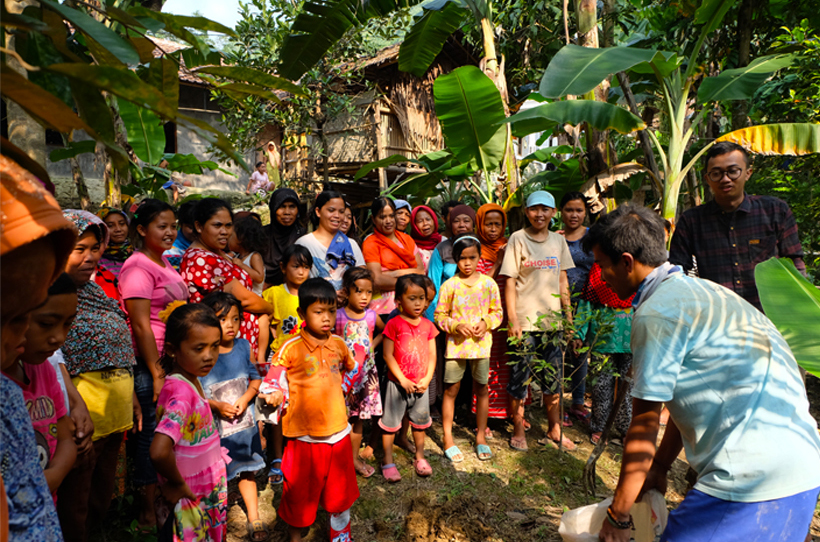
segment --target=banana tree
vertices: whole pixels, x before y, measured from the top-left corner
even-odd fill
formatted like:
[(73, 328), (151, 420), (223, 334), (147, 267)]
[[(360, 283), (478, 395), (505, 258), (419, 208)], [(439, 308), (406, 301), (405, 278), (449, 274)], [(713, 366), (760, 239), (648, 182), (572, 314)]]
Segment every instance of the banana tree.
[[(423, 76), (443, 48), (446, 41), (454, 32), (470, 22), (481, 29), (484, 53), (480, 67), (498, 89), (505, 114), (509, 114), (506, 85), (503, 64), (497, 57), (492, 5), (491, 0), (434, 0), (423, 5), (421, 16), (416, 18), (400, 47), (398, 68), (419, 77)], [(297, 80), (320, 60), (349, 30), (363, 26), (371, 18), (386, 16), (392, 12), (418, 4), (422, 0), (319, 0), (306, 3), (291, 27), (291, 33), (284, 41), (280, 57), (279, 73), (286, 78)], [(519, 173), (510, 130), (504, 126), (504, 145), (501, 156), (501, 176), (510, 191), (518, 186)], [(480, 164), (479, 169), (486, 171)]]
[[(483, 202), (493, 202), (497, 198), (490, 179), (490, 173), (497, 170), (505, 155), (508, 131), (503, 122), (506, 116), (500, 93), (488, 76), (475, 66), (463, 66), (446, 75), (439, 76), (434, 83), (435, 104), (447, 148), (413, 159), (398, 154), (366, 165), (356, 173), (353, 180), (357, 180), (374, 169), (404, 162), (417, 164), (428, 170), (424, 173), (412, 175), (389, 189), (387, 193), (400, 194), (431, 195), (444, 179), (457, 179), (470, 185)], [(475, 179), (476, 172), (481, 172), (485, 187)]]
[[(734, 0), (704, 0), (695, 12), (694, 23), (701, 27), (699, 37), (688, 59), (673, 53), (629, 47), (589, 49), (569, 44), (559, 51), (546, 69), (539, 87), (540, 96), (552, 99), (587, 93), (613, 74), (631, 71), (655, 77), (669, 125), (668, 142), (664, 148), (653, 130), (646, 129), (662, 164), (663, 176), (662, 215), (674, 224), (681, 184), (688, 173), (715, 142), (724, 140), (739, 142), (752, 152), (768, 154), (805, 154), (820, 151), (820, 126), (809, 124), (780, 124), (756, 126), (727, 133), (703, 145), (688, 161), (686, 153), (695, 138), (697, 126), (703, 117), (704, 105), (725, 100), (749, 99), (758, 85), (772, 74), (793, 61), (793, 54), (778, 54), (759, 58), (748, 66), (703, 79), (695, 97), (692, 89), (700, 77), (698, 59), (706, 37), (716, 29)], [(570, 107), (566, 101), (556, 101), (511, 117), (506, 121), (512, 124), (514, 134), (522, 135), (565, 123), (576, 125), (582, 121), (612, 124), (609, 128), (625, 133), (646, 128), (638, 117), (612, 104), (599, 104), (596, 110), (580, 111), (580, 106)], [(630, 119), (632, 123), (614, 124), (617, 118)]]
[[(152, 11), (130, 1), (95, 4), (80, 2), (63, 4), (50, 0), (43, 0), (19, 13), (9, 13), (4, 2), (0, 19), (3, 29), (14, 33), (14, 48), (3, 49), (0, 70), (3, 82), (0, 92), (40, 124), (64, 134), (70, 143), (74, 131), (83, 131), (104, 150), (111, 162), (114, 178), (127, 179), (136, 155), (154, 165), (162, 150), (156, 143), (162, 122), (170, 121), (199, 135), (247, 170), (248, 166), (223, 134), (211, 125), (179, 111), (179, 71), (193, 72), (236, 99), (260, 95), (275, 101), (274, 88), (304, 95), (301, 88), (286, 80), (255, 70), (238, 71), (234, 68), (219, 66), (222, 57), (192, 30), (213, 31), (234, 35), (233, 29), (203, 17), (187, 17)], [(157, 59), (153, 52), (162, 48), (149, 39), (149, 32), (167, 31), (188, 46), (178, 51), (165, 52)], [(89, 144), (80, 142), (68, 146), (66, 158), (73, 158), (78, 152), (89, 152)]]

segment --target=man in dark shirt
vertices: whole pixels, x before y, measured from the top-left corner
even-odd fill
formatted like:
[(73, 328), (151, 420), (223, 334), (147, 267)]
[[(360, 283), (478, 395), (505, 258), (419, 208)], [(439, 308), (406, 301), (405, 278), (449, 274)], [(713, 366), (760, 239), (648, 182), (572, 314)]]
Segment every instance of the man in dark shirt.
[(802, 250), (794, 217), (786, 202), (773, 197), (747, 195), (743, 189), (752, 172), (749, 154), (743, 147), (731, 142), (718, 142), (706, 154), (705, 178), (714, 195), (714, 200), (683, 213), (677, 225), (671, 243), (669, 261), (689, 271), (696, 263), (699, 276), (717, 283), (732, 290), (762, 311), (759, 296), (754, 279), (754, 269), (756, 265), (772, 257), (789, 257), (801, 273), (806, 274)]

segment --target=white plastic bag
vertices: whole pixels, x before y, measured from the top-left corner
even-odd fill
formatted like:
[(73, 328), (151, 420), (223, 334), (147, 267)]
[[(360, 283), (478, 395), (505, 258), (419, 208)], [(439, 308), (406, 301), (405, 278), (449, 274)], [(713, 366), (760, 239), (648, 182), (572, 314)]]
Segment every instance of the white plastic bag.
[[(567, 511), (562, 516), (558, 531), (564, 542), (597, 542), (600, 529), (602, 524), (606, 519), (607, 508), (612, 504), (612, 498), (608, 498), (601, 502)], [(644, 495), (641, 501), (635, 504), (630, 511), (635, 526), (632, 532), (631, 540), (638, 542), (658, 542), (667, 522), (668, 513), (664, 496), (654, 489)]]

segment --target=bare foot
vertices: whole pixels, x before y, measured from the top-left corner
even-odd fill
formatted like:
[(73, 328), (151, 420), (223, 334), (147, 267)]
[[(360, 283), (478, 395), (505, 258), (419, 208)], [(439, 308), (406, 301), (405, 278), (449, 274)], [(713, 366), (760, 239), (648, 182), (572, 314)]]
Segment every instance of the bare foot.
[(402, 436), (404, 437), (396, 438), (395, 445), (403, 449), (409, 453), (414, 455), (416, 452), (416, 447), (414, 443), (410, 442), (406, 435)]
[(659, 425), (662, 427), (666, 426), (668, 422), (670, 415), (669, 411), (668, 409), (664, 407), (661, 412), (660, 416)]
[[(569, 439), (565, 435), (561, 441), (563, 449), (570, 451), (574, 451), (576, 448), (575, 444)], [(548, 433), (547, 436), (539, 442), (544, 444), (546, 443), (541, 441), (547, 439), (557, 444), (559, 440), (558, 436), (554, 437)]]

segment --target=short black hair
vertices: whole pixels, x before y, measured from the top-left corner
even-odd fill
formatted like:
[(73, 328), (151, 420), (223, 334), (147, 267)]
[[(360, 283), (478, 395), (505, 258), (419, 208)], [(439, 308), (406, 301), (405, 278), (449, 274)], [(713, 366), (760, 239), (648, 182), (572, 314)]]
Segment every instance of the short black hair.
[(186, 225), (193, 228), (195, 220), (194, 213), (196, 206), (196, 201), (187, 201), (180, 205), (177, 212), (177, 218), (179, 226)]
[(233, 220), (233, 212), (229, 203), (221, 199), (208, 197), (200, 200), (196, 205), (194, 212), (195, 223), (199, 223), (202, 227), (206, 224), (208, 220), (218, 212), (224, 209), (228, 211)]
[(260, 221), (251, 214), (239, 219), (234, 222), (234, 233), (242, 248), (250, 252), (254, 252), (263, 253), (268, 242), (266, 234)]
[(303, 311), (307, 311), (311, 304), (318, 303), (336, 304), (337, 300), (337, 295), (333, 286), (326, 280), (322, 278), (317, 277), (306, 280), (300, 287), (298, 293), (299, 303), (299, 308)]
[(450, 210), (455, 207), (462, 204), (462, 202), (457, 200), (450, 200), (441, 205), (441, 215), (446, 222)]
[(748, 151), (740, 145), (736, 143), (728, 141), (722, 141), (716, 143), (708, 150), (703, 159), (703, 166), (705, 170), (708, 167), (709, 161), (713, 158), (736, 151), (742, 152), (745, 162), (747, 168), (749, 168), (751, 164), (751, 157)]
[(286, 247), (281, 258), (280, 263), (282, 267), (286, 267), (291, 260), (295, 258), (298, 265), (304, 267), (312, 268), (313, 264), (313, 258), (307, 247), (295, 243)]
[(63, 272), (57, 278), (53, 284), (49, 287), (48, 292), (49, 296), (77, 293), (77, 286), (67, 273)]
[(481, 246), (480, 242), (475, 238), (469, 235), (459, 236), (453, 243), (452, 248), (452, 254), (454, 262), (458, 262), (464, 249), (471, 247), (477, 247), (479, 255), (480, 257)]
[(255, 166), (257, 168), (264, 163), (262, 161), (258, 161)]
[(667, 261), (663, 218), (643, 206), (625, 204), (600, 218), (589, 230), (583, 241), (583, 249), (589, 252), (596, 246), (615, 263), (621, 260), (623, 253), (630, 253), (636, 261), (646, 265), (656, 267)]
[(398, 277), (395, 288), (395, 297), (399, 298), (412, 286), (418, 286), (424, 291), (426, 297), (427, 286), (424, 275), (418, 274), (409, 274)]
[(572, 201), (578, 200), (582, 201), (588, 214), (590, 210), (588, 201), (585, 195), (578, 191), (571, 191), (564, 194), (560, 201), (559, 209), (563, 209), (566, 204)]
[(219, 319), (221, 318), (229, 312), (232, 307), (236, 307), (241, 321), (244, 315), (241, 302), (232, 294), (220, 291), (214, 291), (203, 298), (201, 303), (211, 308)]
[(163, 353), (158, 362), (166, 376), (172, 372), (174, 363), (173, 358), (167, 353), (167, 345), (170, 345), (177, 350), (187, 337), (190, 330), (196, 325), (200, 325), (208, 327), (213, 327), (219, 330), (221, 340), (221, 326), (219, 320), (213, 310), (208, 305), (189, 303), (180, 306), (173, 310), (167, 319), (165, 333), (165, 345)]
[(374, 281), (372, 273), (367, 268), (361, 267), (350, 267), (345, 272), (343, 276), (343, 290), (348, 292), (351, 287), (354, 286), (355, 282), (359, 280), (366, 279), (373, 283)]

